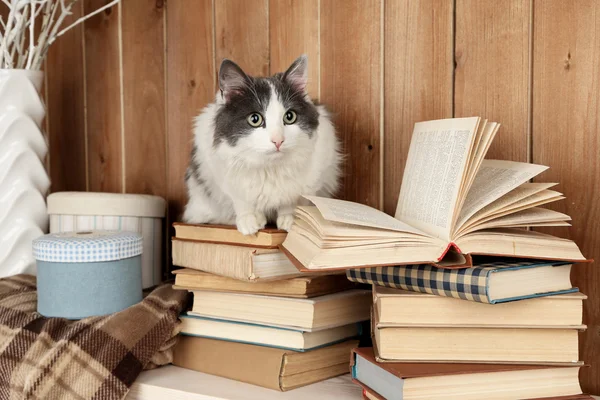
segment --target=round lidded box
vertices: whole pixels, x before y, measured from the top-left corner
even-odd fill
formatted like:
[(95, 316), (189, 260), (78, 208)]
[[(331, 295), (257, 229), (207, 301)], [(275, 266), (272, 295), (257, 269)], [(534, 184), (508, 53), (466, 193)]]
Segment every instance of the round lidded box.
[(166, 202), (162, 197), (150, 195), (84, 192), (59, 192), (49, 195), (47, 200), (50, 219), (50, 233), (76, 231), (101, 230), (108, 230), (138, 232), (143, 236), (144, 251), (142, 255), (142, 287), (147, 288), (161, 284), (162, 277), (163, 256), (162, 252), (163, 240), (163, 221), (166, 211)]
[(33, 254), (37, 262), (37, 272), (38, 312), (47, 317), (61, 317), (71, 319), (79, 319), (91, 316), (104, 315), (120, 311), (142, 300), (141, 270), (142, 236), (134, 232), (104, 231), (80, 231), (45, 235), (33, 241)]

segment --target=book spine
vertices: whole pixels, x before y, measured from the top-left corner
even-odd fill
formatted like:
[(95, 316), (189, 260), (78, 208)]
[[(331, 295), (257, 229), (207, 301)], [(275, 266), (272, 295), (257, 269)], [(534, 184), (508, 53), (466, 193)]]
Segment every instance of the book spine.
[(417, 265), (415, 266), (381, 267), (361, 269), (352, 269), (347, 271), (347, 278), (352, 282), (382, 286), (410, 291), (460, 299), (489, 304), (490, 300), (488, 294), (489, 273), (486, 271), (471, 269), (452, 270), (436, 268), (428, 265)]

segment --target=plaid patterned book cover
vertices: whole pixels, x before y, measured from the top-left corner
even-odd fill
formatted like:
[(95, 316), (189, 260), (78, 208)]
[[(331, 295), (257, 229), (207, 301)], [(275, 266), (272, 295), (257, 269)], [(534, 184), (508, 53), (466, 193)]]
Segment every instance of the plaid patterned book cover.
[(547, 266), (562, 266), (570, 263), (564, 262), (543, 261), (503, 260), (484, 263), (478, 263), (475, 267), (460, 269), (445, 269), (423, 264), (388, 267), (377, 267), (362, 269), (351, 269), (346, 271), (347, 278), (352, 282), (371, 284), (406, 290), (491, 304), (544, 296), (567, 293), (578, 292), (577, 288), (554, 292), (533, 294), (516, 298), (498, 299), (490, 299), (488, 291), (490, 274), (506, 271)]

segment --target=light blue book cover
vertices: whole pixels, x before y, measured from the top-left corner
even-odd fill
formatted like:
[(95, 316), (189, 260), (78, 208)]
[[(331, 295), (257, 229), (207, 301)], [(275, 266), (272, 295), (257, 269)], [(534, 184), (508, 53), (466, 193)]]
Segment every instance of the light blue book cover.
[[(292, 334), (286, 337), (305, 335), (313, 335), (317, 332), (308, 332), (298, 329), (244, 322), (204, 317), (185, 313), (179, 316), (183, 322), (180, 334), (184, 335), (242, 343), (302, 352), (308, 351), (324, 347), (343, 342), (347, 340), (359, 338), (363, 333), (369, 330), (364, 328), (368, 326), (368, 321), (348, 325), (347, 328), (341, 327), (329, 329), (332, 330), (338, 329), (339, 333), (339, 337), (335, 340), (322, 343), (316, 346), (308, 347), (294, 347), (286, 346), (281, 343), (277, 345), (261, 339), (267, 336), (269, 332), (287, 332)], [(224, 329), (214, 330), (212, 334), (197, 334), (191, 332), (190, 326), (186, 320), (205, 321), (214, 327), (219, 325)], [(233, 332), (237, 326), (243, 328), (238, 334)]]

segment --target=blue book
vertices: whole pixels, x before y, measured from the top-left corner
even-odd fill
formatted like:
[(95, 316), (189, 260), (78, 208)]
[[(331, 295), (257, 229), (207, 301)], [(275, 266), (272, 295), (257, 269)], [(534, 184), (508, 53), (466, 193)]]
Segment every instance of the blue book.
[(318, 330), (309, 332), (292, 328), (286, 328), (279, 326), (272, 326), (202, 317), (183, 313), (180, 317), (182, 321), (181, 330), (182, 335), (192, 336), (230, 341), (248, 344), (258, 345), (302, 352), (319, 348), (342, 342), (352, 338), (358, 338), (363, 332), (362, 323), (355, 323), (333, 328)]
[(501, 303), (538, 297), (577, 292), (577, 288), (573, 287), (570, 280), (571, 263), (558, 261), (519, 260), (502, 259), (491, 262), (479, 263), (470, 268), (458, 269), (446, 269), (424, 264), (389, 267), (378, 267), (347, 270), (347, 277), (350, 281), (406, 290), (491, 304)]

